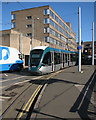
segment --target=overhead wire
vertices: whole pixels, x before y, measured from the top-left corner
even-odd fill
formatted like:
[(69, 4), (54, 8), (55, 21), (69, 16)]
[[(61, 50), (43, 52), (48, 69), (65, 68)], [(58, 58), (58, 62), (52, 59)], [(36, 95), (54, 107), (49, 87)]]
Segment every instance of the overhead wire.
[[(12, 25), (12, 23), (3, 23), (5, 24), (0, 23), (0, 25), (4, 25), (2, 26), (7, 25)], [(20, 2), (16, 0), (19, 5), (24, 9), (26, 9)], [(9, 2), (6, 2), (7, 5)], [(31, 12), (31, 14), (32, 14), (32, 13)]]

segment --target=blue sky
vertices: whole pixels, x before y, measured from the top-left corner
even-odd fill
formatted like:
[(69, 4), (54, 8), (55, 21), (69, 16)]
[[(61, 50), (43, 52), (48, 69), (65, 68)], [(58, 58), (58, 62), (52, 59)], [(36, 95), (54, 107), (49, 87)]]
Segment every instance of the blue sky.
[(34, 7), (37, 7), (46, 5), (50, 5), (57, 14), (59, 14), (60, 17), (66, 22), (70, 22), (73, 30), (77, 35), (77, 42), (78, 40), (78, 7), (81, 7), (81, 14), (82, 12), (81, 17), (82, 22), (81, 31), (81, 40), (83, 40), (83, 42), (87, 41), (91, 41), (92, 39), (92, 23), (94, 20), (94, 3), (92, 2), (24, 2), (26, 3), (22, 2), (21, 3), (15, 2), (8, 2), (10, 3), (3, 2), (2, 5), (2, 30), (11, 29), (11, 11), (21, 10), (25, 8), (26, 9)]

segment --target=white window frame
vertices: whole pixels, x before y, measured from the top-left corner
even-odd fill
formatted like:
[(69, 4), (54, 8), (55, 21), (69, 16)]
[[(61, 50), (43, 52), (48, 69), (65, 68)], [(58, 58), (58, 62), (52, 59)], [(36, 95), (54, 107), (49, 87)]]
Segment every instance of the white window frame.
[[(15, 28), (16, 27), (16, 23), (14, 22), (12, 24), (12, 28)], [(13, 24), (15, 23), (15, 25)]]
[[(28, 20), (32, 19), (32, 17), (31, 14), (30, 16), (26, 16), (27, 21)], [(27, 18), (30, 17), (31, 17), (31, 18)]]
[[(33, 25), (29, 24), (25, 26), (27, 27), (25, 28), (31, 28), (32, 26)], [(28, 27), (28, 26), (29, 26), (30, 27)]]
[[(44, 9), (44, 15), (45, 15), (49, 15), (50, 13), (50, 9)], [(47, 10), (47, 14), (45, 12), (45, 10)]]

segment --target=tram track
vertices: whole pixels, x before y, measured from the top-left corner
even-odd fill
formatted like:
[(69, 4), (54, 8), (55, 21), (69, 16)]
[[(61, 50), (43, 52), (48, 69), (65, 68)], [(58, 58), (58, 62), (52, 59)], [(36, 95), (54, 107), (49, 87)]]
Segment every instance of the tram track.
[(13, 105), (15, 104), (16, 100), (18, 100), (18, 99), (25, 91), (29, 89), (32, 85), (30, 85), (22, 92), (13, 100), (9, 106), (7, 106), (7, 107), (3, 112), (1, 117), (0, 118), (0, 119), (4, 118), (4, 117)]
[[(44, 81), (42, 86), (39, 85), (38, 87), (33, 94), (35, 94), (31, 96), (28, 102), (31, 101), (27, 109), (26, 108), (27, 115), (26, 116), (26, 120), (29, 120), (31, 116), (33, 110), (35, 106), (38, 106), (35, 104), (38, 104), (38, 97), (39, 99), (40, 100), (43, 93), (43, 92), (47, 86), (49, 81), (48, 80), (52, 78), (54, 76), (62, 71), (61, 69), (60, 71), (58, 71), (55, 73), (51, 73), (50, 76), (43, 78), (46, 80)], [(22, 119), (23, 113), (24, 112), (21, 112), (17, 118), (17, 120), (18, 120)], [(24, 111), (25, 111), (26, 105), (25, 105), (22, 111)], [(32, 96), (33, 98), (31, 98)], [(38, 88), (39, 88), (39, 89), (38, 90)], [(33, 96), (34, 96), (35, 97), (33, 97)], [(34, 116), (34, 115), (33, 114), (33, 116)]]
[[(14, 106), (14, 105), (17, 101), (21, 97), (21, 99), (20, 100), (23, 99), (25, 93), (25, 95), (30, 88), (34, 87), (35, 84), (37, 80), (38, 81), (38, 79), (39, 79), (45, 76), (39, 76), (39, 77), (33, 78), (31, 80), (25, 80), (25, 82), (23, 81), (23, 82), (17, 82), (17, 83), (12, 84), (8, 86), (5, 86), (7, 88), (7, 87), (10, 87), (10, 86), (15, 85), (20, 83), (23, 84), (27, 82), (29, 83), (30, 82), (31, 83), (32, 82), (32, 84), (29, 84), (15, 99), (11, 101), (10, 105), (7, 105), (7, 108), (2, 113), (1, 117), (0, 117), (0, 119), (4, 118), (4, 116), (6, 116), (7, 113), (8, 113), (8, 111), (10, 111), (11, 108)], [(37, 92), (40, 90), (43, 85), (39, 85), (39, 88), (37, 87), (36, 90), (39, 90)], [(33, 93), (34, 94), (33, 96), (35, 95), (36, 96), (36, 94), (35, 93)], [(39, 84), (43, 84), (44, 82)], [(34, 80), (34, 82), (31, 81)], [(29, 108), (27, 109), (28, 110)], [(39, 80), (40, 81), (40, 80)], [(22, 96), (22, 97), (21, 96)], [(19, 101), (18, 102), (19, 102)]]
[[(31, 81), (29, 80), (25, 80), (23, 81), (19, 81), (5, 86), (1, 86), (0, 88), (3, 89), (13, 85), (21, 84), (27, 82)], [(8, 82), (8, 81), (12, 81), (16, 80), (20, 78), (26, 77), (28, 76), (24, 76), (22, 77), (18, 77), (10, 80), (10, 79), (2, 81), (1, 83)], [(38, 79), (42, 77), (41, 75), (40, 77), (36, 77), (31, 79), (32, 80)]]
[[(37, 98), (38, 98), (40, 92), (43, 88), (44, 85), (48, 83), (48, 80), (58, 73), (62, 71), (63, 70), (58, 71), (55, 73), (53, 73), (46, 75), (40, 77), (40, 75), (37, 80), (35, 77), (33, 81), (33, 79), (31, 80), (25, 81), (32, 84), (27, 85), (26, 88), (24, 88), (20, 94), (14, 98), (15, 99), (11, 101), (10, 106), (9, 104), (3, 112), (1, 118), (0, 116), (0, 120), (2, 118), (8, 118), (8, 114), (12, 112), (14, 111), (12, 110), (16, 110), (18, 111), (16, 115), (16, 117), (18, 120), (25, 116), (27, 117), (31, 115), (29, 115), (31, 110), (32, 113), (32, 110)], [(24, 98), (24, 96), (27, 96), (29, 90), (30, 92), (31, 90), (31, 95), (29, 95), (28, 100), (23, 103), (22, 104), (19, 108), (19, 110), (17, 107), (19, 103), (21, 103)], [(35, 87), (34, 91), (33, 92), (32, 94), (32, 88)], [(24, 82), (23, 84), (25, 84)], [(26, 112), (26, 116), (25, 114)]]

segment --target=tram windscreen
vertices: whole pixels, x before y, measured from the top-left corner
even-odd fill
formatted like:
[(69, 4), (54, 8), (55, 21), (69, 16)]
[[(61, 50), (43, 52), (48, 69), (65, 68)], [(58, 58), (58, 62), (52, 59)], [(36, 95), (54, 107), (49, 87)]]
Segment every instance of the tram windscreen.
[(43, 50), (39, 49), (35, 50), (32, 50), (30, 54), (30, 66), (38, 66), (39, 63), (43, 52)]

